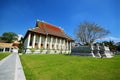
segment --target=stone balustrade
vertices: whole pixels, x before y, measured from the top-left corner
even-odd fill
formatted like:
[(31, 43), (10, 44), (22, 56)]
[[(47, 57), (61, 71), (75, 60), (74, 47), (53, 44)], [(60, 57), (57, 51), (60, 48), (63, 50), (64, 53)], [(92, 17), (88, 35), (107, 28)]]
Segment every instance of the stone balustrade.
[(109, 48), (110, 47), (106, 47), (104, 44), (101, 46), (98, 44), (94, 45), (88, 46), (81, 46), (72, 48), (72, 50), (71, 54), (74, 55), (88, 56), (96, 57), (100, 57), (103, 58), (101, 57), (111, 58), (112, 57), (112, 53)]

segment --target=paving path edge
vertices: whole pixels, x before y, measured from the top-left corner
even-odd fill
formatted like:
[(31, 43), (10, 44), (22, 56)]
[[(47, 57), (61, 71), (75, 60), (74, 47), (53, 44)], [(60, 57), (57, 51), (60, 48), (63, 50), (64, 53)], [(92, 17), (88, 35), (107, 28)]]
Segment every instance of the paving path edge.
[(26, 80), (26, 79), (23, 69), (20, 59), (18, 54), (17, 53), (16, 61), (16, 65), (15, 76), (15, 80)]

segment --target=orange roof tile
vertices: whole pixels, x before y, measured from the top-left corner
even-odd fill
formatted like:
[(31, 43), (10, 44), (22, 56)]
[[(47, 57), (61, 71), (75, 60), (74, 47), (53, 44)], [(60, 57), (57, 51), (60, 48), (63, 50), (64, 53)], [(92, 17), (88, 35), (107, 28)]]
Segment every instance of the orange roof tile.
[(45, 22), (37, 22), (36, 24), (36, 28), (34, 28), (27, 31), (43, 34), (46, 35), (51, 35), (59, 37), (65, 38), (69, 40), (72, 40), (73, 42), (73, 39), (66, 35), (66, 33), (60, 28), (53, 25), (49, 24)]

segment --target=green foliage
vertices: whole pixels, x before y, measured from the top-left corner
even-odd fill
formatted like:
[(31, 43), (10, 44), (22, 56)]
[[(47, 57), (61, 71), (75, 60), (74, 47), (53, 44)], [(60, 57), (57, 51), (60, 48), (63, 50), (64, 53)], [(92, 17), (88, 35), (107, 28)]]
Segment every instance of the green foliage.
[(119, 44), (116, 48), (118, 49), (116, 50), (120, 52), (120, 45)]
[(18, 47), (19, 48), (18, 52), (21, 53), (23, 52), (24, 47), (23, 38), (21, 38), (20, 42), (19, 40), (20, 43)]
[(117, 48), (114, 42), (115, 41), (105, 41), (102, 43), (106, 44), (104, 45), (109, 47), (111, 51), (115, 52)]
[(44, 52), (43, 51), (43, 48), (40, 48), (40, 53)]
[(16, 33), (10, 32), (6, 32), (2, 34), (2, 38), (1, 39), (8, 43), (10, 43), (14, 41), (15, 40), (17, 40), (18, 36)]
[(23, 67), (27, 80), (119, 80), (120, 78), (119, 73), (120, 75), (120, 66), (119, 68), (120, 60), (120, 55), (118, 55), (112, 58), (106, 59), (108, 58), (94, 58), (86, 57), (76, 56), (62, 55), (52, 54), (54, 55), (46, 54), (42, 55), (22, 55), (20, 56), (22, 63)]
[(120, 42), (117, 42), (116, 45), (117, 52), (118, 50), (120, 53)]
[(11, 53), (6, 53), (0, 52), (0, 60), (1, 60), (10, 54)]
[(24, 50), (20, 49), (19, 48), (18, 53), (22, 53), (23, 51)]
[(35, 48), (30, 48), (30, 49), (33, 55), (34, 51), (35, 53)]
[(104, 44), (104, 45), (109, 47), (110, 49), (110, 51), (115, 52), (120, 51), (120, 42), (115, 43), (115, 42), (110, 40), (110, 41), (97, 42), (93, 44), (95, 45), (98, 44), (102, 46), (103, 46), (103, 42)]

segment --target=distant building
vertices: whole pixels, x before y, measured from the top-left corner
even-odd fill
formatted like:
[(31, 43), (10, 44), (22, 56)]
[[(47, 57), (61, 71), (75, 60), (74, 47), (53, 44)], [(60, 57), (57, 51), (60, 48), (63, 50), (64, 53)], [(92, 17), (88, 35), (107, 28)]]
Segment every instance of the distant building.
[(73, 41), (74, 40), (67, 35), (66, 34), (63, 29), (60, 28), (51, 24), (41, 21), (37, 21), (36, 23), (36, 27), (32, 29), (29, 29), (26, 33), (24, 39), (24, 43), (25, 53), (31, 53), (31, 49), (33, 49), (34, 47), (35, 51), (34, 53), (51, 54), (67, 53), (71, 53), (71, 44)]
[(18, 47), (14, 45), (16, 44), (13, 43), (0, 43), (0, 52), (18, 52)]

